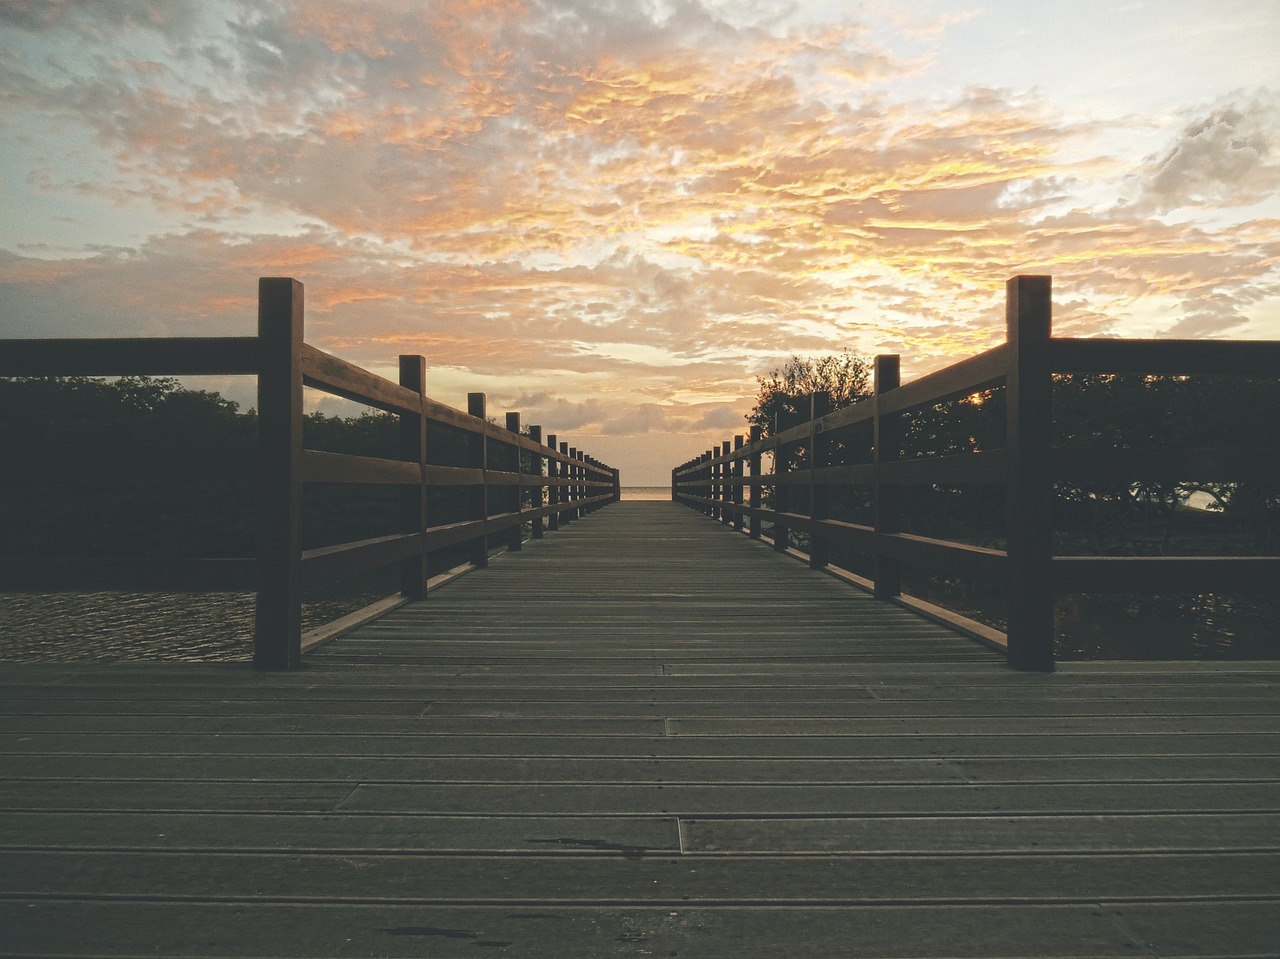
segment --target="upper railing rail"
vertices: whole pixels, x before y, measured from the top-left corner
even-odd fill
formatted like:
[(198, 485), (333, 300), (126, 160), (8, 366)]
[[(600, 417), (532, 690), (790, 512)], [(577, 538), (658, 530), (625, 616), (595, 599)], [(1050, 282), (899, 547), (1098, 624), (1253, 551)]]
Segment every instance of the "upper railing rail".
[[(518, 413), (508, 413), (504, 427), (488, 422), (485, 394), (470, 393), (465, 413), (425, 396), (426, 366), (422, 356), (401, 356), (398, 384), (303, 343), (303, 284), (289, 278), (260, 279), (258, 337), (197, 338), (35, 339), (0, 341), (0, 376), (257, 375), (257, 448), (228, 450), (42, 446), (7, 451), (0, 469), (0, 483), (253, 480), (259, 504), (257, 556), (240, 558), (164, 559), (9, 559), (0, 561), (0, 582), (7, 588), (65, 589), (127, 588), (257, 592), (254, 643), (254, 664), (266, 668), (296, 667), (306, 644), (302, 631), (302, 588), (399, 563), (402, 597), (414, 600), (427, 592), (429, 553), (466, 543), (470, 565), (486, 566), (491, 536), (504, 533), (507, 549), (520, 550), (526, 523), (535, 539), (621, 497), (619, 472), (565, 442), (533, 425), (524, 436)], [(389, 485), (401, 488), (400, 533), (306, 550), (300, 548), (301, 487), (313, 483)], [(399, 459), (360, 456), (306, 449), (303, 445), (303, 385), (399, 416)], [(468, 463), (462, 467), (427, 462), (427, 423), (441, 424), (467, 434)], [(470, 491), (467, 519), (431, 524), (426, 491), (433, 487), (463, 487)], [(508, 463), (491, 462), (491, 447), (513, 451), (499, 458)]]
[[(1055, 593), (1264, 590), (1280, 582), (1280, 557), (1058, 556), (1053, 547), (1054, 481), (1176, 482), (1180, 481), (1275, 482), (1280, 475), (1280, 450), (1252, 448), (1053, 448), (1052, 377), (1060, 373), (1135, 373), (1147, 375), (1233, 374), (1275, 376), (1280, 370), (1280, 342), (1078, 339), (1051, 336), (1051, 282), (1048, 276), (1017, 276), (1007, 283), (1007, 343), (906, 384), (899, 384), (899, 359), (895, 354), (875, 358), (875, 396), (827, 413), (822, 394), (814, 397), (806, 420), (762, 438), (759, 426), (679, 466), (672, 473), (672, 498), (761, 538), (763, 521), (774, 524), (773, 548), (788, 551), (790, 530), (808, 533), (810, 565), (829, 567), (829, 543), (840, 542), (865, 548), (875, 556), (872, 580), (850, 577), (880, 597), (923, 609), (1005, 649), (1011, 666), (1048, 671), (1054, 667), (1053, 597)], [(905, 533), (897, 493), (905, 485), (1003, 483), (1006, 492), (1007, 542), (1004, 551)], [(1003, 386), (1006, 406), (1006, 447), (903, 460), (902, 414)], [(1008, 605), (1006, 633), (900, 594), (902, 562), (1004, 587)], [(824, 438), (867, 422), (872, 426), (871, 463), (831, 466), (823, 462)], [(840, 522), (827, 516), (831, 492), (842, 484), (862, 484), (872, 488), (873, 524)], [(807, 512), (792, 508), (788, 493), (798, 487), (809, 489)], [(804, 463), (793, 469), (786, 454), (791, 447), (808, 450)], [(774, 453), (771, 473), (761, 471), (764, 453)], [(763, 507), (761, 490), (772, 489), (772, 507)]]

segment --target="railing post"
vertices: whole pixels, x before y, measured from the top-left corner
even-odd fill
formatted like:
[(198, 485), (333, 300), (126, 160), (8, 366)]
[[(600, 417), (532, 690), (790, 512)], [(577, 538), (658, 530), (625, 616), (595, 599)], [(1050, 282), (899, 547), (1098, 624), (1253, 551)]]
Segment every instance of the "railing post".
[[(400, 458), (406, 461), (418, 463), (419, 481), (417, 486), (401, 486), (401, 531), (418, 535), (424, 548), (417, 556), (401, 561), (401, 593), (412, 600), (420, 600), (426, 595), (427, 563), (424, 531), (426, 527), (426, 419), (421, 404), (416, 414), (403, 412), (399, 414)], [(421, 396), (425, 393), (426, 362), (424, 357), (415, 355), (399, 355), (399, 384)]]
[[(755, 449), (750, 457), (750, 471), (753, 482), (750, 488), (749, 505), (753, 511), (749, 526), (751, 538), (759, 539), (762, 531), (762, 522), (758, 512), (761, 508), (762, 498), (762, 488), (759, 482), (762, 471), (762, 457), (759, 451)], [(759, 424), (750, 426), (750, 441), (753, 445), (758, 443), (762, 437), (762, 430)]]
[[(540, 452), (536, 452), (531, 455), (533, 472), (537, 479), (532, 498), (534, 508), (540, 511), (543, 506), (543, 458)], [(544, 538), (544, 519), (540, 513), (532, 518), (532, 539), (540, 539)], [(541, 446), (543, 438), (543, 431), (541, 425), (530, 425), (529, 430), (529, 438)]]
[[(518, 514), (522, 513), (523, 503), (523, 486), (522, 451), (518, 445), (512, 445), (515, 456), (515, 470), (520, 478), (519, 484), (514, 487), (514, 492), (508, 494), (507, 499), (514, 507), (513, 511)], [(507, 550), (513, 552), (522, 550), (523, 534), (523, 523), (519, 523), (508, 531)], [(521, 425), (520, 412), (507, 412), (505, 419), (506, 429), (518, 439), (520, 435)]]
[[(733, 523), (734, 513), (726, 507), (732, 502), (732, 487), (729, 481), (732, 476), (732, 470), (730, 464), (726, 461), (721, 463), (720, 470), (720, 518), (722, 523), (729, 525)], [(731, 449), (731, 441), (725, 439), (721, 444), (720, 454), (722, 458), (729, 456)]]
[(710, 497), (712, 501), (710, 508), (710, 516), (717, 521), (721, 518), (721, 510), (719, 504), (721, 495), (720, 484), (720, 465), (715, 462), (718, 452), (719, 445), (713, 442), (713, 448), (709, 453), (710, 459), (709, 463)]
[(585, 514), (582, 504), (582, 490), (581, 485), (583, 476), (580, 464), (581, 458), (579, 451), (576, 447), (569, 447), (569, 455), (572, 461), (570, 467), (571, 484), (570, 489), (571, 493), (570, 502), (573, 507), (568, 514), (576, 521), (581, 519)]
[(713, 450), (706, 450), (702, 457), (705, 486), (702, 491), (703, 497), (707, 502), (701, 506), (703, 513), (714, 518), (715, 514), (715, 507), (714, 502), (716, 493), (715, 488), (715, 468), (711, 461), (714, 456)]
[[(558, 480), (561, 475), (558, 461), (549, 455), (547, 459), (547, 476), (548, 480), (547, 493), (548, 506), (555, 507), (549, 514), (547, 520), (547, 527), (549, 531), (558, 531), (560, 527), (560, 515), (557, 507), (562, 502), (561, 487), (551, 481)], [(557, 450), (557, 434), (548, 434), (546, 444), (553, 453)]]
[[(469, 468), (481, 471), (482, 485), (471, 487), (471, 499), (470, 508), (471, 518), (483, 521), (481, 535), (470, 543), (469, 558), (471, 563), (478, 567), (488, 567), (488, 508), (487, 453), (488, 440), (486, 432), (469, 433)], [(487, 402), (485, 393), (468, 393), (468, 413), (485, 424), (487, 417)]]
[[(808, 468), (810, 473), (809, 482), (810, 518), (815, 521), (826, 518), (829, 511), (829, 490), (827, 485), (816, 481), (814, 471), (828, 465), (826, 452), (819, 449), (823, 441), (822, 432), (817, 420), (831, 411), (831, 395), (826, 392), (816, 392), (810, 398)], [(809, 564), (812, 569), (823, 569), (829, 564), (829, 543), (827, 538), (820, 535), (814, 526), (810, 536)]]
[(881, 481), (881, 464), (897, 461), (901, 453), (901, 413), (881, 414), (881, 397), (900, 386), (900, 357), (896, 355), (880, 355), (875, 358), (874, 377), (873, 463), (875, 476), (873, 494), (876, 541), (874, 569), (874, 597), (885, 601), (901, 594), (901, 577), (899, 560), (884, 553), (880, 537), (900, 530), (898, 487)]
[[(785, 447), (780, 443), (775, 443), (773, 461), (774, 483), (774, 509), (775, 513), (773, 547), (774, 551), (785, 552), (789, 547), (789, 529), (781, 523), (780, 514), (788, 508), (788, 488), (778, 480), (786, 473), (785, 456)], [(781, 427), (780, 416), (774, 413), (773, 435), (778, 437)]]
[(258, 586), (255, 615), (254, 666), (264, 669), (285, 669), (298, 666), (301, 660), (301, 560), (299, 532), (301, 484), (303, 387), (300, 356), (303, 339), (304, 313), (303, 284), (290, 278), (262, 278), (259, 282), (258, 333), (261, 365), (258, 380), (259, 507), (258, 526)]
[(1049, 466), (1052, 444), (1051, 277), (1023, 275), (1007, 281), (1006, 314), (1009, 364), (1006, 382), (1007, 428), (1007, 471), (1008, 663), (1022, 670), (1052, 671), (1054, 667), (1054, 617), (1051, 575), (1053, 544), (1053, 481)]
[[(744, 504), (744, 497), (742, 481), (744, 476), (743, 459), (737, 458), (733, 465), (734, 492), (733, 501), (739, 508)], [(733, 527), (740, 532), (745, 528), (745, 519), (741, 509), (735, 511)], [(744, 446), (744, 436), (740, 434), (734, 436), (734, 452), (740, 452)]]
[(620, 467), (612, 467), (613, 487), (613, 502), (617, 503), (621, 501), (621, 492)]
[[(568, 506), (573, 502), (574, 492), (571, 484), (573, 479), (573, 468), (570, 462), (562, 461), (560, 465), (562, 478), (566, 485), (561, 486), (561, 505)], [(561, 515), (561, 525), (567, 525), (572, 522), (575, 517), (572, 509), (565, 509)], [(570, 456), (570, 448), (568, 442), (560, 442), (559, 448), (562, 455), (566, 457)]]

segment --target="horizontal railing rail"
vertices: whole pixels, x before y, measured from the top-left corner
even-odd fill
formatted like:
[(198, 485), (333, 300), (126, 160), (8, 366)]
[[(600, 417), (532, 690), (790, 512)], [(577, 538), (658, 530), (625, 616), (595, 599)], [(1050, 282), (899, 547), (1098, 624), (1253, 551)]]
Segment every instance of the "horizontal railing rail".
[[(419, 599), (427, 592), (430, 553), (466, 544), (469, 567), (487, 566), (491, 538), (502, 533), (507, 550), (520, 550), (526, 524), (535, 539), (621, 498), (619, 471), (532, 426), (523, 434), (518, 413), (508, 413), (505, 427), (487, 421), (485, 394), (469, 394), (466, 413), (425, 396), (426, 363), (422, 356), (400, 356), (400, 382), (393, 382), (303, 342), (303, 284), (289, 278), (262, 278), (259, 285), (258, 337), (210, 338), (21, 339), (0, 341), (0, 377), (251, 375), (258, 377), (256, 449), (59, 446), (10, 447), (0, 459), (0, 483), (69, 483), (249, 481), (255, 485), (259, 512), (256, 556), (232, 558), (7, 558), (0, 560), (0, 583), (5, 589), (78, 590), (95, 588), (194, 591), (256, 591), (254, 664), (265, 669), (298, 666), (303, 650), (327, 634), (323, 628), (302, 637), (302, 589), (398, 563), (404, 600)], [(399, 487), (400, 533), (304, 550), (299, 546), (302, 486), (321, 483)], [(303, 448), (303, 390), (306, 386), (399, 416), (399, 459), (353, 455)], [(427, 424), (444, 425), (467, 436), (467, 466), (428, 463)], [(449, 487), (469, 490), (467, 519), (432, 524), (426, 491)], [(490, 447), (501, 451), (506, 464), (490, 461)]]
[[(816, 568), (829, 568), (829, 543), (838, 542), (870, 549), (875, 573), (868, 579), (837, 570), (881, 598), (917, 608), (1005, 649), (1011, 666), (1046, 671), (1054, 668), (1054, 593), (1264, 590), (1280, 584), (1280, 557), (1058, 556), (1053, 549), (1054, 484), (1059, 481), (1133, 483), (1204, 481), (1270, 483), (1280, 478), (1280, 451), (1272, 448), (1054, 448), (1052, 409), (1053, 376), (1064, 373), (1139, 374), (1158, 377), (1209, 374), (1276, 376), (1280, 368), (1280, 342), (1077, 339), (1051, 336), (1051, 282), (1048, 276), (1018, 276), (1007, 282), (1007, 343), (906, 384), (899, 383), (899, 357), (890, 355), (876, 357), (874, 395), (828, 413), (823, 395), (814, 396), (805, 422), (776, 426), (767, 438), (757, 426), (672, 470), (672, 498), (760, 539), (764, 522), (773, 523), (773, 548), (789, 552), (791, 530), (810, 537), (808, 560)], [(1002, 484), (1005, 488), (1006, 549), (994, 549), (904, 533), (897, 491), (908, 485)], [(901, 415), (999, 388), (1005, 389), (1005, 447), (903, 459)], [(1002, 632), (901, 593), (902, 562), (1003, 587), (1008, 601), (1007, 630)], [(820, 442), (862, 423), (871, 425), (870, 463), (827, 466)], [(855, 483), (871, 488), (874, 524), (845, 523), (827, 516), (831, 491)], [(808, 489), (808, 512), (791, 508), (788, 495), (795, 489)], [(802, 446), (807, 452), (804, 462), (793, 469), (786, 451)], [(773, 471), (761, 470), (765, 454), (773, 454)], [(764, 489), (772, 492), (772, 505), (762, 505)]]

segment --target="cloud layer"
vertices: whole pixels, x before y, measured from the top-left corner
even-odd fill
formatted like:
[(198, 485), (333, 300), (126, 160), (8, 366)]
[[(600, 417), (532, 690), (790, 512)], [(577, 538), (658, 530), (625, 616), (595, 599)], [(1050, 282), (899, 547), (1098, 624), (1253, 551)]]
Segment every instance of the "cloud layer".
[[(1000, 341), (1002, 280), (1020, 271), (1055, 274), (1058, 329), (1072, 333), (1276, 336), (1280, 98), (1271, 90), (1210, 91), (1176, 118), (1077, 119), (1080, 112), (1027, 91), (972, 86), (917, 93), (933, 68), (929, 55), (905, 54), (855, 20), (795, 16), (802, 4), (721, 0), (434, 0), (430, 3), (306, 2), (254, 3), (108, 1), (0, 4), (0, 132), (16, 144), (8, 164), (20, 185), (0, 195), (13, 214), (0, 238), (0, 335), (246, 332), (257, 275), (293, 275), (307, 283), (309, 341), (376, 368), (391, 368), (397, 352), (425, 353), (444, 401), (476, 388), (549, 428), (606, 438), (733, 433), (758, 374), (794, 351), (900, 352), (917, 373)], [(1153, 156), (1126, 155), (1124, 132), (1137, 123), (1165, 136)], [(941, 44), (956, 17), (903, 25), (903, 34)], [(639, 439), (626, 467), (654, 448)]]

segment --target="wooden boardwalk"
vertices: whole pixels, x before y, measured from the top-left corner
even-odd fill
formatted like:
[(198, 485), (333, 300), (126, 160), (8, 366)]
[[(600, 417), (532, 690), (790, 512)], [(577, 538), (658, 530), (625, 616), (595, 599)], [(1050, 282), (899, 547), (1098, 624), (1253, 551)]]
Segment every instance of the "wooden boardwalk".
[(8, 956), (304, 956), (729, 957), (1262, 956), (1280, 952), (1280, 664), (1064, 664), (1056, 675), (1014, 673), (996, 655), (670, 503), (619, 503), (318, 650), (298, 673), (260, 673), (238, 665), (158, 664), (4, 666), (0, 748), (0, 954)]

